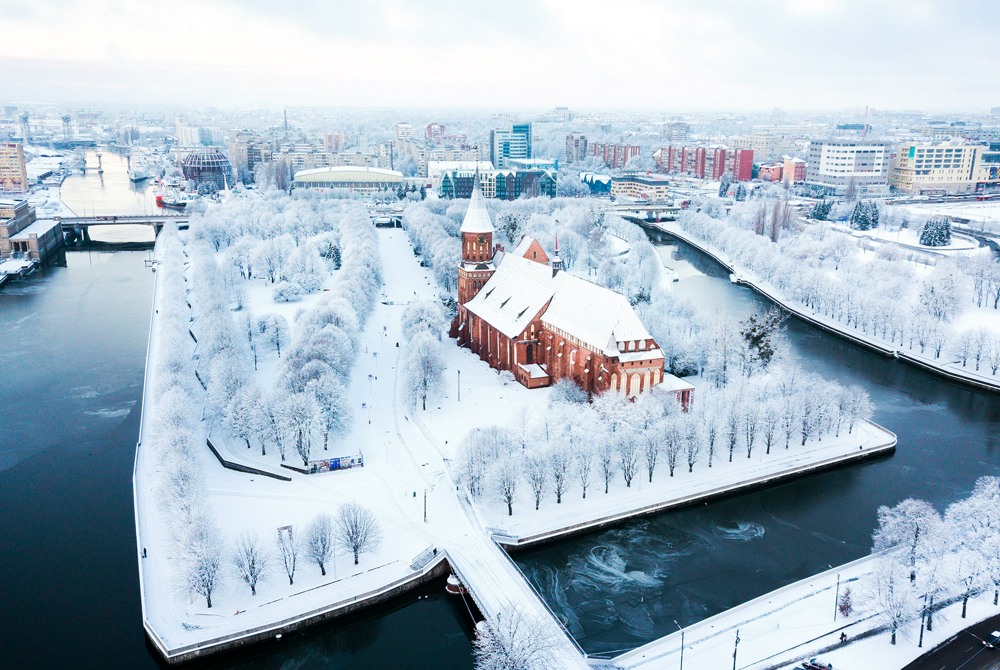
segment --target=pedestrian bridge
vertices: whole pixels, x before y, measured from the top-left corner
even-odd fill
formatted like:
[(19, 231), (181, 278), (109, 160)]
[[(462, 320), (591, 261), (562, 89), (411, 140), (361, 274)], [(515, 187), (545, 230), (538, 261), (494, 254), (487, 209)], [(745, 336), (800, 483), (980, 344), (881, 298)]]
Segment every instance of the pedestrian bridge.
[(78, 237), (89, 242), (89, 230), (90, 226), (127, 225), (149, 225), (154, 227), (155, 232), (159, 233), (163, 225), (169, 222), (174, 222), (182, 229), (186, 228), (190, 218), (182, 214), (157, 214), (155, 215), (101, 215), (77, 217), (54, 217), (60, 224), (63, 232), (70, 241)]

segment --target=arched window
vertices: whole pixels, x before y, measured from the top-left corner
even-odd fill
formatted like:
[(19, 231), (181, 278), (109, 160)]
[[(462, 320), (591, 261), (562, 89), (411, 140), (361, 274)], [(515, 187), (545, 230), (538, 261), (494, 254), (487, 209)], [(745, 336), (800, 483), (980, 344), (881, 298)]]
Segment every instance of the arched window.
[(631, 375), (630, 380), (628, 393), (628, 397), (633, 397), (637, 396), (640, 392), (640, 376), (637, 372), (636, 374)]

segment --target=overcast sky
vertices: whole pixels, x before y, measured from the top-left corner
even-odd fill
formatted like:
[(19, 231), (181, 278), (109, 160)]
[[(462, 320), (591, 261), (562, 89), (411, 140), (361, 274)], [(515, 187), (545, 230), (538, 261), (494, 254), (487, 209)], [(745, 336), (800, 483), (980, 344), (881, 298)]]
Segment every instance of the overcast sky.
[(846, 107), (982, 112), (1000, 104), (999, 78), (992, 53), (1000, 35), (1000, 3), (989, 0), (505, 0), (486, 2), (467, 0), (0, 0), (3, 52), (0, 58), (0, 97), (15, 102), (164, 103), (228, 106), (306, 106), (542, 109), (557, 106), (675, 111), (840, 110)]

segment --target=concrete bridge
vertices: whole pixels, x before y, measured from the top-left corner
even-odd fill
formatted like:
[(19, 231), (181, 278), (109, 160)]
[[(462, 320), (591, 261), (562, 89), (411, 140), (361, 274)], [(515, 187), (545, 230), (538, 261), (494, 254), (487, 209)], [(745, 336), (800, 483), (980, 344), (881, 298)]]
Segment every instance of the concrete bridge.
[(181, 229), (186, 228), (190, 218), (182, 214), (156, 214), (154, 215), (109, 215), (74, 217), (54, 217), (60, 223), (63, 233), (69, 236), (78, 236), (85, 241), (89, 241), (89, 230), (90, 226), (125, 225), (152, 225), (157, 234), (166, 222), (175, 222)]

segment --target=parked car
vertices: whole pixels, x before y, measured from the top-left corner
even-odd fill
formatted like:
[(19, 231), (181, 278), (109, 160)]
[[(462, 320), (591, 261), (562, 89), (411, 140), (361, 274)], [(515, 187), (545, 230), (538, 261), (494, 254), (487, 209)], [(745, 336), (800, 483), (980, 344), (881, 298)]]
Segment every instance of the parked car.
[(994, 631), (983, 641), (983, 645), (989, 648), (994, 648), (992, 649), (1000, 648), (1000, 631)]

